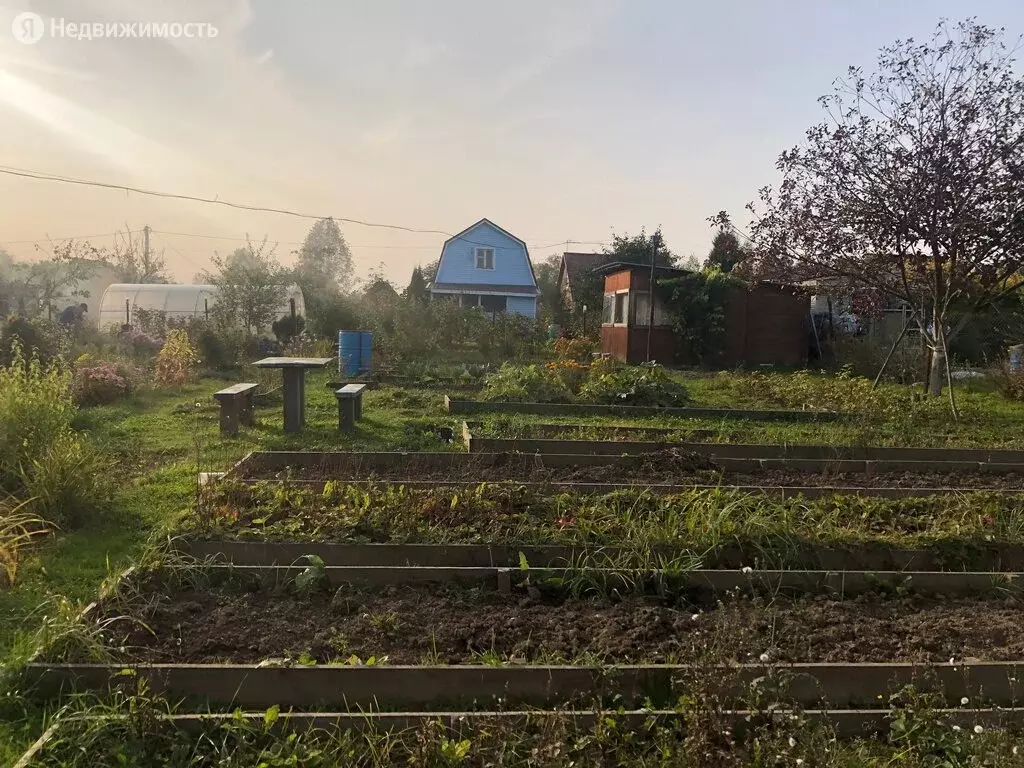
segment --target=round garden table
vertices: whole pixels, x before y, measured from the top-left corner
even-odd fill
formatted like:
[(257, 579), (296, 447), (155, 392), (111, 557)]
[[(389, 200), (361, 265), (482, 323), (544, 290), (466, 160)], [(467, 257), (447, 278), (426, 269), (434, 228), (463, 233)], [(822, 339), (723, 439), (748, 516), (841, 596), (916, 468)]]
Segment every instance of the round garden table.
[(285, 433), (297, 433), (302, 431), (304, 423), (304, 384), (306, 370), (313, 368), (322, 368), (333, 362), (333, 358), (268, 357), (255, 362), (254, 366), (262, 368), (281, 368), (283, 378), (284, 428)]

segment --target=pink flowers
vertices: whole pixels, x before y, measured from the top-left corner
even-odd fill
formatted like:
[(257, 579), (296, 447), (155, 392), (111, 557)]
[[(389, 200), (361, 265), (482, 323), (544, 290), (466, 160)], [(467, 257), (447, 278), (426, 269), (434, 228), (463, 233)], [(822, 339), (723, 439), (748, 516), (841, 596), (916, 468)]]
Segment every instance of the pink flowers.
[(76, 402), (81, 406), (99, 405), (113, 402), (127, 395), (129, 388), (127, 379), (121, 374), (115, 365), (108, 363), (102, 363), (92, 366), (79, 368), (75, 371), (72, 386)]

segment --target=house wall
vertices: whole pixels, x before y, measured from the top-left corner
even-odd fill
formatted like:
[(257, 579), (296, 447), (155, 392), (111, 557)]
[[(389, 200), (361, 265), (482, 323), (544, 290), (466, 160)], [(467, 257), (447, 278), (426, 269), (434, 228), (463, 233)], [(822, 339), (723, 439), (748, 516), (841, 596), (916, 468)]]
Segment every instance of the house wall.
[(507, 300), (506, 311), (511, 313), (513, 312), (530, 318), (535, 320), (537, 313), (537, 301), (535, 297), (529, 296), (516, 296), (508, 295)]
[[(536, 285), (525, 248), (515, 240), (488, 223), (482, 222), (458, 238), (448, 243), (443, 250), (436, 279), (437, 283), (456, 283), (506, 285)], [(475, 251), (476, 247), (491, 247), (495, 249), (493, 270), (476, 269)]]

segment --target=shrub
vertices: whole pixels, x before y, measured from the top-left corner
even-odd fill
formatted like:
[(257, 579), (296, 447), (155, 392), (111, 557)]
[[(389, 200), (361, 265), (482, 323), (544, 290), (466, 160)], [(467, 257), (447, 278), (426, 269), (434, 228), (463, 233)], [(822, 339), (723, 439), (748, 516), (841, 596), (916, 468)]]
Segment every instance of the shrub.
[(688, 405), (690, 399), (686, 387), (679, 381), (671, 377), (663, 367), (652, 363), (633, 366), (608, 363), (612, 358), (604, 358), (591, 365), (589, 377), (579, 392), (579, 399), (584, 402), (668, 407)]
[(119, 337), (119, 346), (122, 354), (130, 356), (133, 360), (142, 361), (151, 359), (164, 345), (164, 340), (158, 337), (136, 329), (131, 329), (121, 333)]
[(157, 383), (166, 386), (181, 386), (194, 378), (199, 359), (191, 344), (187, 333), (181, 329), (169, 331), (167, 339), (157, 356), (155, 376)]
[(44, 366), (36, 356), (26, 359), (19, 343), (15, 342), (12, 348), (12, 359), (9, 366), (0, 369), (0, 486), (10, 491), (18, 490), (21, 484), (21, 468), (29, 464), (62, 436), (70, 432), (72, 419), (76, 410), (72, 395), (70, 374), (53, 364)]
[(23, 487), (42, 517), (61, 527), (74, 528), (89, 520), (90, 516), (112, 499), (111, 467), (109, 461), (80, 435), (69, 430), (59, 435), (36, 457), (21, 467), (21, 480)]
[(574, 394), (578, 393), (587, 379), (588, 375), (588, 368), (573, 358), (546, 363), (546, 368), (550, 375), (559, 380), (568, 390)]
[(560, 358), (582, 362), (589, 362), (592, 358), (593, 354), (597, 349), (597, 345), (594, 340), (587, 338), (579, 337), (575, 338), (561, 337), (554, 341), (554, 350), (556, 355)]
[(1000, 367), (994, 369), (989, 372), (989, 376), (995, 381), (1001, 393), (1006, 399), (1019, 401), (1024, 399), (1024, 370), (1010, 368), (1010, 364), (1005, 364)]
[(38, 318), (32, 320), (22, 317), (12, 316), (6, 320), (0, 333), (0, 365), (10, 365), (14, 357), (13, 351), (15, 344), (23, 351), (36, 358), (45, 366), (68, 354), (71, 346), (71, 333), (57, 323)]
[(72, 381), (72, 390), (75, 401), (79, 406), (88, 406), (112, 403), (126, 396), (130, 391), (129, 378), (120, 367), (110, 363), (101, 363), (96, 365), (76, 367)]
[(289, 314), (272, 322), (271, 329), (278, 341), (286, 345), (302, 333), (306, 326), (305, 318), (301, 315), (295, 315), (293, 316)]
[(534, 402), (567, 403), (572, 401), (572, 393), (560, 379), (550, 373), (545, 367), (536, 365), (516, 365), (505, 362), (498, 371), (488, 376), (485, 380), (482, 395), (483, 400), (510, 402)]

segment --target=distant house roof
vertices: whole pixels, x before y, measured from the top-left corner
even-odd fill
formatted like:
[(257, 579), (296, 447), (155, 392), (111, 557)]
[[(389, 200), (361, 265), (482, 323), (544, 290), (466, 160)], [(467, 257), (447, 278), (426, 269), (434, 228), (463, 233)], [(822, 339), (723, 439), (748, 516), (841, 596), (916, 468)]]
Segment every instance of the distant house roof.
[(564, 252), (562, 255), (562, 269), (570, 283), (576, 280), (583, 272), (599, 266), (610, 258), (609, 254), (601, 253), (588, 253)]
[[(505, 229), (496, 224), (488, 218), (484, 217), (460, 232), (450, 237), (443, 243), (439, 260), (439, 270), (440, 268), (440, 261), (443, 260), (445, 251), (449, 243), (464, 237), (470, 231), (482, 224), (486, 224), (515, 241), (522, 246), (526, 259), (527, 264), (531, 272), (535, 286), (537, 282), (534, 268), (529, 256), (528, 246), (524, 241)], [(441, 291), (440, 284), (435, 284), (427, 288), (436, 288)]]
[(432, 283), (429, 289), (441, 292), (476, 293), (512, 293), (534, 295), (538, 295), (538, 287), (531, 285), (476, 284), (458, 283)]

